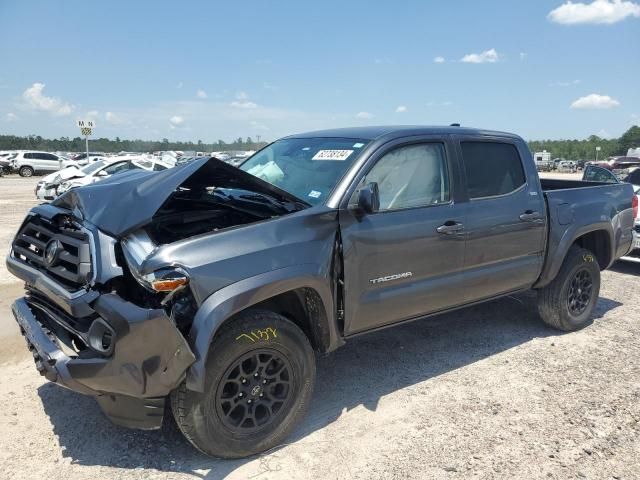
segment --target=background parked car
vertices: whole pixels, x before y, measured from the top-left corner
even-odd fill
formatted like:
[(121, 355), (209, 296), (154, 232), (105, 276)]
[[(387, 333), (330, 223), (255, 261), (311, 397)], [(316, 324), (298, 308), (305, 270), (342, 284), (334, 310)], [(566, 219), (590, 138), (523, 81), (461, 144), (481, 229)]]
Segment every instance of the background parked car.
[(640, 166), (640, 158), (636, 157), (624, 156), (619, 156), (617, 157), (611, 157), (607, 160), (612, 169), (626, 169), (632, 167), (636, 167)]
[(153, 159), (136, 157), (132, 159), (125, 159), (105, 161), (103, 160), (95, 163), (101, 163), (100, 168), (90, 168), (96, 164), (88, 165), (89, 173), (79, 170), (77, 175), (62, 181), (58, 185), (48, 187), (49, 191), (54, 187), (56, 195), (60, 195), (71, 189), (90, 184), (110, 177), (113, 175), (132, 170), (139, 169), (154, 171), (160, 171), (172, 167), (160, 159), (154, 158)]
[(86, 152), (82, 153), (79, 153), (70, 158), (79, 165), (83, 166), (92, 161), (105, 158), (105, 154), (101, 152), (89, 152), (88, 157)]
[(72, 165), (77, 165), (77, 163), (65, 157), (62, 157), (52, 153), (36, 151), (22, 151), (17, 153), (11, 161), (10, 165), (11, 169), (18, 172), (20, 176), (26, 177), (30, 177), (35, 174), (39, 174), (53, 172)]
[(569, 172), (573, 173), (577, 171), (577, 166), (575, 162), (573, 161), (564, 160), (560, 162), (559, 163), (557, 169), (561, 172)]
[(11, 161), (16, 155), (16, 151), (0, 151), (0, 175), (7, 173), (11, 170), (10, 165)]
[(71, 179), (89, 175), (111, 163), (107, 160), (99, 160), (80, 167), (73, 165), (45, 176), (37, 184), (35, 190), (36, 199), (48, 201), (55, 199), (58, 196), (57, 189), (60, 184)]

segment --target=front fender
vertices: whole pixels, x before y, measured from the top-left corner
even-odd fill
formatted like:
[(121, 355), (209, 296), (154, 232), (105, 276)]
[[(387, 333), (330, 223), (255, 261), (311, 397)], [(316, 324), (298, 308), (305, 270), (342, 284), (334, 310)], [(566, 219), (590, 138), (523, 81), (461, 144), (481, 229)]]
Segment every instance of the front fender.
[(236, 282), (213, 293), (202, 303), (195, 316), (189, 336), (189, 343), (196, 359), (189, 369), (186, 380), (187, 389), (204, 392), (204, 378), (209, 347), (217, 331), (224, 322), (235, 314), (251, 306), (285, 292), (300, 288), (311, 288), (317, 292), (325, 308), (330, 345), (337, 345), (340, 341), (334, 313), (333, 298), (330, 280), (326, 275), (326, 270), (316, 264), (301, 264), (271, 271)]

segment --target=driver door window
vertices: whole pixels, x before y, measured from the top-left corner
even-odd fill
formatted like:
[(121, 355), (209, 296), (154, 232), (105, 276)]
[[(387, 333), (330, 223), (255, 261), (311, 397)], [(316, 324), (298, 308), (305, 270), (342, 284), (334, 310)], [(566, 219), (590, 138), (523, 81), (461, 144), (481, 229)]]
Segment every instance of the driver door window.
[(374, 166), (364, 179), (364, 184), (374, 182), (378, 184), (380, 199), (380, 211), (386, 211), (443, 204), (449, 202), (449, 182), (443, 143), (425, 143), (400, 147), (384, 155)]

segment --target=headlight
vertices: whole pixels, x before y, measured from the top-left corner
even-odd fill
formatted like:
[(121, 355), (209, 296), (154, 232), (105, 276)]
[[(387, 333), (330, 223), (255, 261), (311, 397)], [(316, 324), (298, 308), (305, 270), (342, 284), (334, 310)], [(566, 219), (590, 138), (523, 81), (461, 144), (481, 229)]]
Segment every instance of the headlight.
[(189, 278), (186, 272), (178, 267), (164, 267), (147, 274), (143, 274), (140, 272), (145, 261), (152, 253), (155, 250), (156, 246), (146, 233), (142, 229), (129, 235), (121, 240), (122, 250), (127, 264), (132, 275), (138, 283), (148, 290), (154, 292), (172, 292), (179, 288), (188, 284)]
[(57, 194), (60, 195), (71, 189), (72, 185), (68, 183), (65, 182), (57, 186), (56, 191)]
[(143, 285), (156, 292), (172, 292), (178, 288), (188, 284), (189, 279), (185, 272), (176, 268), (166, 268), (151, 273), (143, 276), (142, 275)]
[(135, 266), (128, 262), (132, 275), (138, 282), (141, 285), (148, 290), (154, 292), (171, 292), (179, 288), (188, 284), (189, 278), (185, 272), (178, 268), (164, 268), (148, 274), (142, 275), (138, 272)]

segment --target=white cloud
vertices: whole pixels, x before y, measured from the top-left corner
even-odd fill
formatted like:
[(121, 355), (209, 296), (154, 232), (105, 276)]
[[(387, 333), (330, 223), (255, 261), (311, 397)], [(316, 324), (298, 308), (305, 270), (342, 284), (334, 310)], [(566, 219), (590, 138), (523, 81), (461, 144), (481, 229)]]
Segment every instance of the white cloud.
[(249, 122), (251, 127), (258, 130), (267, 131), (269, 130), (269, 127), (262, 123), (258, 122), (254, 120), (252, 120)]
[(496, 63), (499, 59), (499, 55), (496, 50), (492, 48), (492, 49), (484, 51), (481, 53), (473, 53), (465, 55), (461, 60), (461, 62), (478, 64), (483, 63)]
[(603, 129), (601, 129), (597, 134), (598, 137), (606, 139), (612, 138), (612, 136), (607, 130)]
[(249, 95), (243, 91), (239, 91), (236, 95), (236, 100), (231, 102), (230, 105), (235, 108), (246, 109), (254, 109), (258, 107), (256, 103), (249, 100)]
[(629, 17), (640, 17), (640, 5), (631, 1), (615, 0), (596, 0), (589, 4), (579, 2), (575, 3), (568, 1), (550, 12), (548, 15), (548, 19), (553, 22), (563, 24), (612, 24), (623, 20)]
[(571, 104), (570, 108), (575, 109), (608, 109), (620, 106), (620, 102), (613, 98), (607, 95), (591, 94), (580, 98), (576, 100)]
[(116, 125), (122, 123), (122, 119), (117, 115), (111, 111), (107, 111), (105, 114), (105, 120), (109, 123)]
[(444, 63), (446, 61), (444, 57), (440, 56), (436, 56), (433, 60), (434, 63)]
[(396, 108), (395, 112), (398, 113), (402, 113), (407, 112), (407, 107), (404, 105), (400, 105)]
[(22, 95), (28, 106), (34, 110), (43, 111), (55, 116), (65, 116), (70, 114), (76, 107), (55, 97), (49, 97), (43, 94), (45, 84), (36, 82), (30, 87), (25, 90)]
[(203, 90), (202, 89), (198, 89), (196, 93), (196, 97), (200, 99), (204, 99), (208, 98), (208, 97), (207, 93)]
[(519, 55), (520, 60), (522, 61), (526, 60), (527, 56), (527, 53), (523, 52), (520, 52)]
[(454, 105), (452, 101), (444, 101), (443, 103), (442, 101), (442, 105), (446, 107)]
[(576, 80), (570, 81), (565, 81), (553, 82), (549, 84), (549, 86), (554, 87), (568, 87), (577, 85), (581, 83), (581, 80), (577, 79)]
[(95, 117), (99, 116), (99, 111), (95, 110), (90, 110), (92, 111), (88, 111), (86, 116), (91, 118), (95, 118)]
[(363, 111), (356, 113), (356, 118), (361, 119), (369, 119), (373, 118), (374, 115), (372, 113), (364, 111)]
[(12, 112), (10, 112), (6, 114), (6, 120), (9, 121), (13, 121), (17, 119), (18, 118), (16, 114)]
[(169, 120), (169, 122), (173, 128), (178, 127), (183, 125), (185, 121), (184, 117), (177, 115), (173, 115)]
[(250, 101), (232, 101), (229, 105), (235, 108), (248, 109), (254, 109), (258, 107), (259, 106), (255, 103)]

